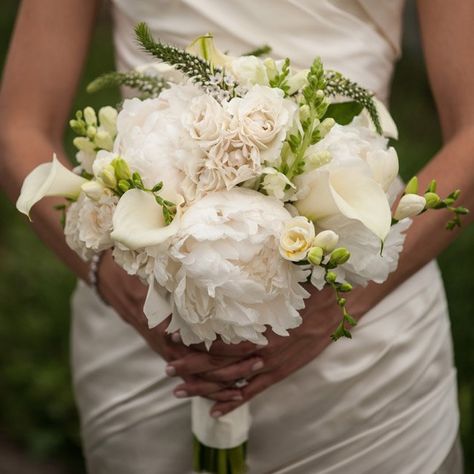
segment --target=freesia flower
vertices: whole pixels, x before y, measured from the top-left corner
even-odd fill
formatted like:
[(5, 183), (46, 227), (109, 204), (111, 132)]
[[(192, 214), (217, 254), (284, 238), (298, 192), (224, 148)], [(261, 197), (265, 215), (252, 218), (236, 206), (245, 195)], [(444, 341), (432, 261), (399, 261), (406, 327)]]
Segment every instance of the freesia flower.
[(281, 256), (286, 259), (292, 261), (297, 262), (305, 259), (309, 249), (313, 246), (313, 242), (315, 237), (315, 229), (313, 223), (303, 216), (296, 216), (285, 222), (284, 228), (281, 234), (279, 248)]

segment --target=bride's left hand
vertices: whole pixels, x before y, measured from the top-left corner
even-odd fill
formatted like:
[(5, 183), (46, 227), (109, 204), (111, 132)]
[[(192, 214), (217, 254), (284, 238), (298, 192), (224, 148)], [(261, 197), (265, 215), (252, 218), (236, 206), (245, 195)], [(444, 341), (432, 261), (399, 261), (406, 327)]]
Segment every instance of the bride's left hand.
[[(212, 407), (211, 414), (216, 417), (226, 414), (249, 400), (269, 387), (282, 380), (316, 358), (331, 342), (330, 336), (341, 320), (340, 310), (336, 304), (334, 294), (327, 290), (319, 292), (312, 288), (311, 297), (307, 300), (305, 309), (301, 313), (304, 322), (297, 328), (289, 331), (290, 335), (285, 337), (277, 336), (269, 330), (266, 335), (269, 342), (267, 346), (236, 362), (220, 369), (199, 374), (191, 383), (187, 382), (176, 387), (175, 391), (184, 391), (190, 396), (199, 395), (219, 401)], [(215, 393), (203, 394), (202, 385), (211, 381), (226, 384), (231, 384), (239, 379), (247, 379), (249, 384), (240, 389), (242, 396), (241, 400), (223, 400)], [(234, 350), (231, 346), (220, 343), (212, 345), (211, 352), (219, 356), (229, 355), (226, 352)], [(178, 376), (187, 376), (187, 367), (178, 363), (179, 369)]]

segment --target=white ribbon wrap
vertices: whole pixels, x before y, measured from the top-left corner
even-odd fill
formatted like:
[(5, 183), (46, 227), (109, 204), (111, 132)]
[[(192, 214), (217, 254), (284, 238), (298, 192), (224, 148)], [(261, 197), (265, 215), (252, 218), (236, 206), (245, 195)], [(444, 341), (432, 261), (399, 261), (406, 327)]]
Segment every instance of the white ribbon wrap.
[(248, 403), (244, 404), (231, 412), (218, 418), (214, 418), (210, 416), (210, 410), (215, 402), (199, 397), (192, 398), (192, 431), (199, 441), (206, 446), (218, 449), (228, 449), (236, 447), (248, 440), (248, 435), (251, 423), (251, 418)]

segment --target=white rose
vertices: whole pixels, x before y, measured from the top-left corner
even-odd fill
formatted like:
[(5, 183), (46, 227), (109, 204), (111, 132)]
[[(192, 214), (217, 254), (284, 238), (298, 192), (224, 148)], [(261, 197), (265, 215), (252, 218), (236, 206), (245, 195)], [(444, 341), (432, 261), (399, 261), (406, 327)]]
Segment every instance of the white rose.
[(285, 222), (284, 228), (281, 234), (279, 250), (282, 257), (288, 260), (296, 262), (303, 260), (306, 258), (308, 251), (313, 245), (313, 241), (315, 237), (315, 229), (313, 223), (303, 216), (296, 216)]
[(241, 56), (231, 62), (230, 71), (232, 75), (237, 81), (241, 85), (244, 87), (250, 87), (257, 84), (267, 86), (269, 85), (269, 80), (264, 62), (260, 59), (254, 56)]
[(426, 204), (426, 199), (422, 196), (414, 194), (405, 194), (400, 200), (396, 210), (394, 214), (394, 219), (399, 220), (409, 217), (413, 217), (419, 214), (425, 208)]
[(255, 84), (243, 98), (234, 98), (228, 104), (228, 110), (233, 116), (231, 127), (238, 133), (243, 142), (257, 146), (260, 150), (262, 163), (266, 161), (270, 164), (279, 162), (280, 152), (288, 130), (292, 126), (297, 106), (292, 100), (285, 99), (281, 90)]
[(189, 111), (184, 113), (183, 118), (183, 123), (192, 138), (198, 141), (202, 147), (207, 148), (214, 144), (221, 139), (230, 120), (230, 116), (214, 98), (208, 95), (203, 95), (193, 98), (189, 107)]
[[(305, 280), (307, 273), (297, 266), (281, 258), (278, 248), (278, 239), (285, 223), (291, 217), (280, 202), (255, 191), (242, 188), (235, 188), (230, 191), (212, 193), (190, 206), (183, 215), (179, 232), (172, 239), (169, 251), (156, 260), (155, 273), (158, 284), (163, 285), (171, 294), (173, 313), (168, 332), (179, 330), (185, 344), (204, 342), (208, 346), (220, 335), (225, 342), (234, 343), (246, 341), (262, 344), (267, 342), (264, 334), (268, 324), (278, 335), (288, 335), (288, 329), (298, 326), (302, 321), (297, 311), (304, 307), (304, 299), (310, 295), (299, 284)], [(151, 305), (147, 305), (147, 315), (155, 326), (160, 320), (153, 317)], [(149, 299), (153, 300), (156, 290), (152, 287)]]

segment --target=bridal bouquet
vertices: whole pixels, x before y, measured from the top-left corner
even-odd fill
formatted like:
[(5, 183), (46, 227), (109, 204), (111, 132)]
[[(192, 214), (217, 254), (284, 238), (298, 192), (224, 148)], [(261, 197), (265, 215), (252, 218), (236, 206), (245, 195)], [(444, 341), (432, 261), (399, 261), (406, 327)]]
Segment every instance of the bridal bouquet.
[[(448, 208), (455, 213), (448, 227), (460, 225), (460, 216), (468, 210), (454, 206), (459, 190), (441, 200), (434, 180), (424, 193), (419, 194), (416, 178), (410, 181), (393, 215), (391, 209), (400, 191), (397, 154), (387, 140), (396, 137), (396, 128), (386, 109), (370, 93), (337, 72), (325, 70), (319, 58), (306, 71), (293, 68), (289, 60), (262, 59), (257, 53), (239, 57), (228, 56), (217, 50), (210, 35), (198, 38), (186, 51), (155, 41), (144, 23), (135, 28), (140, 45), (160, 61), (127, 73), (111, 73), (100, 77), (88, 87), (92, 91), (114, 83), (137, 89), (140, 97), (125, 100), (117, 109), (107, 105), (97, 113), (90, 107), (78, 112), (70, 124), (78, 136), (74, 140), (79, 165), (72, 173), (57, 160), (38, 166), (25, 180), (17, 206), (27, 216), (32, 206), (45, 196), (60, 195), (68, 198), (62, 209), (66, 241), (85, 261), (110, 248), (117, 263), (130, 274), (138, 275), (149, 288), (144, 310), (151, 329), (171, 315), (168, 332), (178, 331), (185, 345), (203, 343), (209, 348), (216, 339), (232, 344), (244, 341), (265, 345), (267, 330), (283, 336), (303, 322), (299, 314), (309, 294), (301, 284), (309, 280), (317, 289), (332, 286), (342, 319), (331, 338), (350, 337), (350, 330), (356, 323), (347, 310), (345, 294), (354, 286), (383, 281), (395, 270), (411, 217), (430, 209)], [(244, 452), (251, 420), (246, 405), (216, 420), (209, 415), (210, 401), (196, 397), (191, 410), (195, 442), (195, 470), (201, 472), (245, 472)]]

